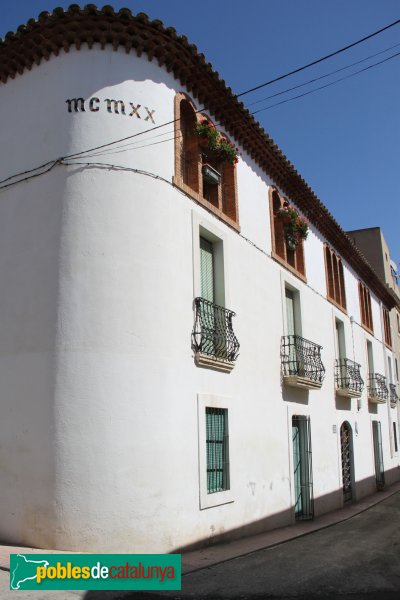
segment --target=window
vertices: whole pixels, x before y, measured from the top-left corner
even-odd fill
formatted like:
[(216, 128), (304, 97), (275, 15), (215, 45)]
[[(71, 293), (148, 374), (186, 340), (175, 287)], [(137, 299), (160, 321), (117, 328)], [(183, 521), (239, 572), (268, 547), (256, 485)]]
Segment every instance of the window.
[(391, 333), (390, 318), (389, 311), (384, 307), (382, 307), (383, 316), (384, 330), (384, 334), (385, 344), (390, 347), (392, 346), (392, 338)]
[(396, 379), (397, 383), (399, 380), (399, 376), (398, 361), (396, 357), (395, 359), (395, 365)]
[(393, 422), (393, 429), (394, 445), (394, 449), (397, 454), (398, 451), (398, 446), (397, 431), (397, 427), (395, 422)]
[(397, 325), (398, 333), (400, 336), (400, 317), (398, 312), (396, 312), (397, 320)]
[(234, 398), (210, 394), (197, 394), (198, 436), (198, 450), (199, 502), (200, 510), (231, 503), (234, 501), (234, 493), (230, 460), (230, 438), (233, 438), (237, 428), (234, 404)]
[(194, 352), (195, 362), (197, 366), (215, 369), (224, 372), (230, 372), (234, 367), (239, 351), (240, 345), (233, 328), (233, 319), (236, 313), (225, 306), (226, 297), (224, 279), (224, 242), (213, 233), (202, 226), (197, 218), (193, 217), (194, 271), (194, 325), (192, 333), (192, 348)]
[(341, 260), (331, 248), (326, 244), (324, 249), (325, 259), (326, 278), (327, 286), (327, 298), (346, 311), (346, 299), (344, 278), (343, 265)]
[(361, 317), (361, 321), (362, 325), (370, 331), (373, 332), (373, 326), (372, 313), (370, 293), (367, 287), (361, 282), (359, 282), (359, 296)]
[(273, 188), (270, 192), (270, 207), (273, 256), (281, 262), (288, 268), (296, 274), (305, 279), (304, 241), (300, 239), (294, 249), (288, 242), (285, 235), (284, 223), (282, 219), (278, 216), (278, 212), (289, 205), (287, 201), (276, 192)]
[(228, 432), (228, 411), (225, 409), (206, 407), (206, 444), (207, 466), (207, 493), (210, 494), (227, 490), (229, 489), (229, 455)]
[[(174, 183), (193, 198), (212, 212), (235, 228), (239, 230), (238, 217), (237, 190), (236, 177), (236, 166), (222, 159), (217, 152), (205, 147), (201, 137), (195, 134), (196, 124), (206, 117), (198, 113), (190, 99), (184, 93), (178, 93), (175, 98), (175, 172)], [(231, 143), (226, 135), (220, 133), (220, 137)]]

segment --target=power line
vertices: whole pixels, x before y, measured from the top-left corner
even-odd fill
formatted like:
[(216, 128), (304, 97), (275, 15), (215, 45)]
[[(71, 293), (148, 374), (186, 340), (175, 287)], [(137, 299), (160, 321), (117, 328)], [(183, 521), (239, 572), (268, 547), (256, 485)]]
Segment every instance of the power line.
[[(253, 106), (262, 102), (284, 94), (293, 90), (298, 89), (307, 85), (328, 77), (335, 74), (348, 69), (358, 64), (360, 64), (377, 56), (383, 54), (396, 47), (400, 46), (400, 44), (398, 43), (386, 49), (368, 56), (368, 57), (362, 59), (354, 62), (348, 65), (312, 79), (305, 82), (284, 90), (248, 104), (247, 105), (248, 107)], [(255, 114), (254, 112), (250, 114)]]
[[(398, 47), (400, 43), (373, 54), (365, 58), (315, 78), (303, 83), (281, 91), (247, 105), (251, 106), (300, 88), (348, 69), (356, 65), (367, 61), (374, 57), (385, 53), (394, 48)], [(182, 135), (179, 132), (178, 135), (161, 141), (134, 147), (131, 146), (139, 142), (131, 142), (122, 146), (118, 146), (113, 150), (105, 150), (91, 154), (86, 154), (84, 158), (121, 153), (130, 150), (135, 150), (159, 144), (176, 139)], [(379, 61), (370, 66), (366, 69), (362, 69), (351, 74), (347, 77), (340, 78), (331, 83), (326, 86), (321, 86), (301, 95), (285, 100), (286, 102), (300, 98), (346, 79), (389, 60), (398, 55), (395, 54), (383, 61)], [(253, 115), (284, 103), (282, 102), (249, 113)], [(149, 138), (145, 140), (154, 139), (172, 133), (173, 130)], [(217, 126), (221, 123), (215, 123)]]
[[(17, 177), (37, 171), (49, 165), (52, 165), (43, 172), (46, 173), (61, 160), (78, 158), (85, 154), (97, 151), (143, 135), (175, 123), (181, 119), (175, 119), (170, 121), (126, 137), (110, 142), (82, 151), (65, 156), (32, 169), (10, 176), (0, 182), (0, 190), (11, 186), (20, 181), (25, 181), (34, 177), (42, 173), (35, 174), (4, 186), (2, 184)], [(239, 97), (283, 79), (330, 58), (351, 48), (375, 36), (400, 23), (400, 18), (392, 23), (367, 36), (332, 53), (292, 71), (239, 94), (235, 97)], [(254, 115), (282, 104), (298, 99), (339, 82), (387, 61), (399, 55), (399, 53), (354, 73), (330, 83), (299, 95), (282, 101), (273, 105), (258, 110), (249, 114)], [(305, 83), (275, 94), (257, 102), (257, 103), (293, 90), (333, 74), (389, 50), (390, 48), (381, 52), (361, 60), (348, 66), (317, 78)], [(137, 149), (145, 147), (148, 145), (156, 145), (157, 143), (151, 144), (146, 144), (133, 149)], [(196, 111), (196, 114), (206, 111), (203, 108)], [(94, 156), (102, 155), (101, 152), (93, 155)], [(117, 148), (116, 151), (123, 151)]]
[(236, 95), (237, 98), (267, 86), (284, 79), (290, 76), (305, 70), (330, 58), (344, 52), (377, 35), (400, 23), (400, 18), (384, 27), (352, 43), (342, 48), (300, 67), (280, 76), (249, 89)]
[[(244, 91), (239, 94), (235, 95), (236, 99), (253, 91), (260, 89), (304, 70), (327, 59), (339, 54), (379, 34), (400, 23), (400, 18), (384, 27), (330, 54), (320, 58), (308, 64), (298, 68), (290, 72), (276, 78)], [(140, 136), (147, 132), (156, 130), (165, 126), (174, 124), (179, 119), (175, 119), (151, 128), (148, 130), (107, 143), (81, 152), (69, 155), (63, 158), (70, 158), (90, 152)], [(204, 111), (204, 108), (196, 111), (196, 114)]]
[(286, 99), (267, 107), (258, 110), (251, 113), (254, 115), (264, 111), (275, 107), (285, 103), (290, 102), (311, 94), (319, 90), (329, 87), (352, 77), (370, 69), (376, 66), (386, 62), (396, 57), (400, 56), (400, 52), (399, 52), (389, 57), (353, 73), (338, 79), (334, 81), (299, 95)]
[[(350, 78), (399, 56), (400, 52), (384, 59), (348, 75), (337, 79), (325, 85), (315, 88), (304, 93), (281, 101), (274, 104), (252, 112), (251, 116), (275, 107), (301, 98)], [(164, 140), (148, 144), (144, 144), (133, 148), (131, 147), (134, 142), (114, 149), (105, 150), (91, 154), (87, 154), (82, 158), (86, 158), (121, 153), (130, 150), (135, 150), (164, 143), (182, 137), (179, 131), (178, 134)], [(400, 46), (397, 43), (395, 46), (356, 62), (352, 64), (304, 83), (298, 86), (292, 87), (270, 96), (263, 99), (264, 101), (288, 92), (341, 71), (355, 65), (364, 62), (372, 57), (383, 53), (394, 47)], [(160, 135), (166, 135), (166, 132)], [(174, 133), (172, 131), (167, 133)]]

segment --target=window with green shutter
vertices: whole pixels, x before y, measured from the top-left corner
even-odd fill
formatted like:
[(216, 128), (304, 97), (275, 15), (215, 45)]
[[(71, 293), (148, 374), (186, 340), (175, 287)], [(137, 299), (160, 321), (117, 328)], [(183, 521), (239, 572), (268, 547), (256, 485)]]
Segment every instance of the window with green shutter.
[(207, 493), (210, 494), (217, 492), (224, 491), (229, 489), (229, 459), (228, 436), (228, 420), (227, 409), (206, 407), (206, 443), (207, 465)]
[(215, 302), (215, 286), (214, 263), (214, 251), (212, 242), (200, 236), (200, 266), (201, 288), (201, 297), (213, 303)]

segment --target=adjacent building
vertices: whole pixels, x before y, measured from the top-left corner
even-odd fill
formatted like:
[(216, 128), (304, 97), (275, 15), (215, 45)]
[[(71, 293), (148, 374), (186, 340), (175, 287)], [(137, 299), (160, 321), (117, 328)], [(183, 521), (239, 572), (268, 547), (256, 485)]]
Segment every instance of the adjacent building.
[(398, 292), (384, 281), (285, 156), (188, 39), (141, 14), (73, 5), (30, 21), (0, 42), (0, 126), (4, 148), (0, 165), (0, 391), (0, 538), (8, 542), (69, 550), (167, 552), (286, 525), (333, 510), (400, 479), (398, 443), (399, 410), (393, 372), (396, 355), (387, 335), (398, 336), (386, 315), (400, 308)]

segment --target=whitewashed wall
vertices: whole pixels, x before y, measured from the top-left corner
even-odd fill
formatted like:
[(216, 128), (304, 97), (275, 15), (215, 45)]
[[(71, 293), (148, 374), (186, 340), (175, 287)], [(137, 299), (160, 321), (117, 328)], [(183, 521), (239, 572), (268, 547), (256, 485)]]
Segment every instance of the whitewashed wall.
[[(386, 467), (398, 469), (398, 456), (390, 457), (388, 407), (370, 407), (364, 390), (359, 411), (357, 401), (341, 402), (335, 397), (333, 371), (335, 355), (334, 317), (344, 320), (347, 347), (362, 364), (366, 380), (365, 337), (373, 340), (376, 370), (384, 368), (380, 329), (377, 324), (375, 340), (359, 326), (357, 281), (350, 269), (345, 270), (348, 316), (327, 302), (321, 235), (312, 231), (305, 245), (307, 285), (272, 260), (268, 197), (269, 179), (246, 157), (237, 165), (241, 236), (170, 185), (174, 171), (173, 139), (162, 144), (84, 159), (138, 169), (165, 178), (167, 182), (141, 174), (82, 166), (57, 166), (48, 174), (1, 192), (0, 215), (0, 375), (3, 413), (0, 422), (0, 538), (12, 542), (75, 550), (124, 551), (168, 551), (229, 532), (240, 536), (245, 526), (260, 530), (293, 522), (291, 418), (295, 413), (311, 415), (316, 514), (341, 506), (340, 424), (346, 419), (358, 433), (354, 435), (357, 496), (374, 491), (371, 419), (381, 420)], [(100, 111), (68, 114), (65, 99), (79, 96), (120, 99), (153, 109), (156, 125), (173, 119), (173, 96), (182, 87), (158, 65), (122, 52), (83, 49), (55, 57), (1, 87), (0, 123), (4, 146), (10, 149), (1, 161), (1, 178), (62, 156), (146, 130), (150, 124), (143, 119), (107, 113), (103, 103)], [(228, 305), (237, 315), (232, 322), (242, 348), (235, 368), (230, 375), (195, 367), (190, 344), (193, 316), (194, 282), (199, 265), (193, 263), (193, 243), (199, 223), (223, 239)], [(200, 511), (199, 468), (198, 424), (198, 398), (207, 395), (219, 399), (229, 411), (232, 502)], [(284, 332), (284, 287), (286, 282), (300, 291), (303, 336), (323, 346), (326, 379), (321, 391), (282, 390), (280, 374), (280, 339)], [(374, 324), (379, 322), (379, 305), (373, 298)]]

